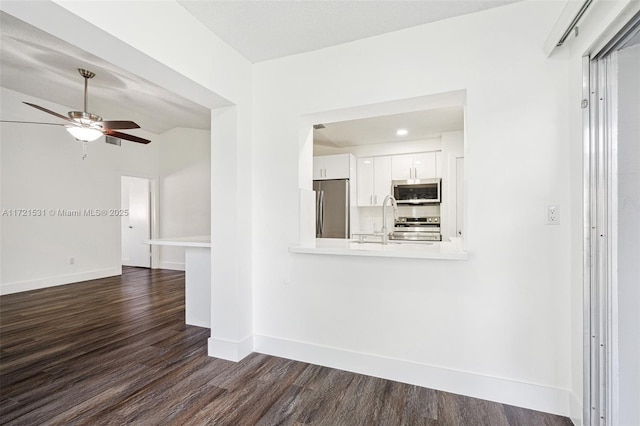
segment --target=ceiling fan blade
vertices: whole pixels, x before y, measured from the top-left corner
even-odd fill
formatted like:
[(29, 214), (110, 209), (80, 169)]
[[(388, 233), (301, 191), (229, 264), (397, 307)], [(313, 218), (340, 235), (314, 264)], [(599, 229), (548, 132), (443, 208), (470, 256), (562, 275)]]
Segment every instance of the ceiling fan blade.
[(62, 119), (66, 121), (72, 121), (71, 119), (65, 116), (38, 105), (26, 102), (22, 102), (25, 104), (55, 116)]
[(123, 133), (107, 129), (106, 131), (105, 129), (105, 134), (109, 136), (134, 142), (146, 144), (150, 143), (151, 141), (146, 139), (128, 134)]
[(14, 123), (29, 124), (48, 125), (61, 126), (65, 126), (65, 124), (57, 123), (52, 123), (36, 122), (22, 121), (4, 120), (0, 120), (0, 122), (9, 123)]
[(93, 124), (99, 125), (108, 130), (111, 129), (132, 129), (141, 128), (138, 124), (132, 121), (122, 120), (110, 120), (106, 121), (98, 121)]

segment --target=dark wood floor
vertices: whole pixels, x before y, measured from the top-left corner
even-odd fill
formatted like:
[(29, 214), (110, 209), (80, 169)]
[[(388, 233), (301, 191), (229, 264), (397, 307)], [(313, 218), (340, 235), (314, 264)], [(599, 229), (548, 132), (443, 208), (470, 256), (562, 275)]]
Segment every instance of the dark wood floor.
[(452, 394), (255, 353), (238, 363), (208, 357), (206, 353), (208, 329), (184, 325), (184, 273), (174, 271), (125, 268), (122, 276), (9, 295), (0, 297), (0, 424), (18, 425), (103, 424), (170, 425), (300, 425), (567, 425), (571, 422), (565, 418)]

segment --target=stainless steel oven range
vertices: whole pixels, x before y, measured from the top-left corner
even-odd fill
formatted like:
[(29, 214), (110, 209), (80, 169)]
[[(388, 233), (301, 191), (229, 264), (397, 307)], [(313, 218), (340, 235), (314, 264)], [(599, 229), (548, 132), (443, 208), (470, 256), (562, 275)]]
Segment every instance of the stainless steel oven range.
[(398, 217), (395, 222), (394, 231), (390, 234), (390, 239), (397, 240), (420, 241), (441, 241), (440, 222), (440, 216), (428, 216), (426, 217)]

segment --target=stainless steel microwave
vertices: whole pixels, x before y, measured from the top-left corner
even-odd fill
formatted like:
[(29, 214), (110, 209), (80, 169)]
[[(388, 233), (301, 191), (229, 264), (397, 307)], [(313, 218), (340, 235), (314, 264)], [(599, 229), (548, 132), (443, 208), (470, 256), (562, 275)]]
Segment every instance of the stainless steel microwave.
[(432, 179), (392, 180), (392, 192), (397, 204), (404, 205), (420, 205), (441, 203), (441, 178), (436, 178)]

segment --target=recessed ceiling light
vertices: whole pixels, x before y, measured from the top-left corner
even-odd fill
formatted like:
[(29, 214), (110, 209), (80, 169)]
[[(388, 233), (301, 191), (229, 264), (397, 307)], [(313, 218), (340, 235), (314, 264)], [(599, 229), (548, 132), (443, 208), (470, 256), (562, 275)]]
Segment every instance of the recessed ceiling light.
[(408, 130), (406, 129), (398, 129), (396, 133), (399, 136), (404, 136), (408, 134)]

